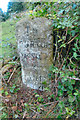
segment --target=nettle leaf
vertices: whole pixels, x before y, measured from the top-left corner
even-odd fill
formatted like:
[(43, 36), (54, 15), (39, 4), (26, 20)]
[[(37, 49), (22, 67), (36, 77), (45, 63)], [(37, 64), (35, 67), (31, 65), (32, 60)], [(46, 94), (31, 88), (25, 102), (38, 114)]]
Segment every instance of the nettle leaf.
[(68, 98), (69, 102), (74, 102), (75, 100), (75, 96), (71, 95), (69, 95)]

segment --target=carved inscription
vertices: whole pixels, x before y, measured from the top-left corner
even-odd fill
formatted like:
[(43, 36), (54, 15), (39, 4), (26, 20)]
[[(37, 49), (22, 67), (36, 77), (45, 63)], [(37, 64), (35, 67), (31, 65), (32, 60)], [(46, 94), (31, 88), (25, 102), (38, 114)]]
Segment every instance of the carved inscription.
[[(52, 65), (52, 53), (53, 55), (52, 50), (53, 50), (52, 46), (52, 43), (53, 39), (51, 35), (52, 33), (52, 29), (48, 23), (49, 23), (49, 20), (45, 18), (36, 18), (32, 20), (27, 20), (19, 23), (16, 28), (18, 32), (17, 31), (17, 36), (15, 36), (19, 39), (17, 39), (18, 43), (18, 50), (20, 57), (20, 59), (22, 67), (22, 77), (23, 83), (27, 85), (27, 86), (32, 88), (34, 89), (38, 89), (43, 90), (44, 88), (43, 84), (42, 83), (43, 81), (48, 80), (48, 70), (51, 63)], [(20, 28), (23, 28), (23, 32), (22, 29)], [(21, 30), (22, 32), (19, 31)], [(22, 23), (22, 27), (21, 26)], [(21, 32), (21, 36), (20, 34)], [(26, 24), (23, 24), (24, 23)]]

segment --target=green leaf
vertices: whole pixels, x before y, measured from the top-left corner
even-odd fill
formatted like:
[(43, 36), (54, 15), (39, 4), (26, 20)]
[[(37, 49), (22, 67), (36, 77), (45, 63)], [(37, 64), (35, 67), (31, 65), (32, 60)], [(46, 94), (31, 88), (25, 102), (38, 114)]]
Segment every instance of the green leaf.
[(75, 112), (76, 111), (71, 110), (69, 114), (72, 116)]
[(12, 87), (14, 89), (16, 86), (14, 83)]
[(51, 71), (55, 68), (54, 67), (52, 64), (49, 68), (49, 71)]
[(73, 90), (73, 87), (70, 82), (68, 88), (71, 90)]
[(14, 89), (15, 88), (10, 88), (10, 92), (13, 93)]
[(1, 118), (4, 118), (2, 119), (7, 118), (7, 113), (5, 112), (3, 112), (1, 116)]
[(49, 73), (48, 76), (48, 78), (52, 79), (51, 78), (51, 73)]
[(62, 119), (61, 115), (58, 115), (57, 118), (58, 120), (62, 120)]
[(76, 96), (79, 94), (78, 90), (75, 90), (77, 91), (73, 94)]
[(37, 95), (36, 93), (35, 97), (39, 97), (38, 93)]
[(29, 105), (26, 103), (24, 103), (25, 107), (27, 107)]
[(52, 94), (51, 97), (54, 98), (54, 94)]
[(47, 85), (47, 81), (43, 81), (42, 84)]
[(63, 77), (66, 75), (63, 73), (62, 72), (60, 76)]
[(37, 106), (37, 111), (40, 112), (40, 107)]
[(61, 89), (61, 85), (60, 86), (59, 84), (58, 89)]
[(44, 90), (49, 91), (51, 90), (47, 87), (45, 88), (44, 89)]
[(57, 28), (61, 28), (60, 24)]
[(71, 84), (75, 84), (75, 80), (71, 80)]
[(74, 52), (75, 51), (76, 53), (76, 48), (72, 48)]
[(75, 51), (73, 54), (74, 59), (75, 58), (77, 57), (77, 53)]
[(1, 107), (0, 105), (0, 110), (1, 112), (4, 108), (5, 107)]
[(75, 97), (72, 95), (68, 96), (69, 98), (68, 97), (69, 102), (74, 102), (75, 101)]
[(8, 92), (6, 90), (5, 93), (6, 97), (8, 94)]
[(52, 97), (48, 97), (48, 100), (52, 99), (50, 98)]
[(77, 44), (76, 43), (74, 44), (77, 49)]
[(63, 94), (63, 90), (59, 90), (61, 91), (58, 91), (59, 96), (62, 96)]
[(16, 113), (15, 116), (15, 118), (18, 118), (19, 117)]
[(64, 102), (62, 101), (61, 100), (58, 104), (60, 108), (64, 108)]
[(65, 43), (61, 45), (60, 48), (62, 47), (66, 47), (66, 44)]
[(63, 39), (59, 39), (58, 42), (61, 42), (62, 40)]
[(14, 90), (14, 94), (15, 93), (19, 92), (17, 91), (21, 89), (19, 88), (18, 88)]
[(2, 92), (0, 93), (4, 93), (4, 89), (0, 91)]
[(65, 107), (67, 114), (69, 112), (69, 108), (67, 107)]
[(71, 32), (73, 37), (75, 34), (75, 30), (72, 30)]

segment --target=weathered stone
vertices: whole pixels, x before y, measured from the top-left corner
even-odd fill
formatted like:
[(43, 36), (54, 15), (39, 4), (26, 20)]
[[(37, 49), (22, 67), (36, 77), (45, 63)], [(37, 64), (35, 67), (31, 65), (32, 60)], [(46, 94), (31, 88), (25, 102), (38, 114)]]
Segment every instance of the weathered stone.
[(16, 26), (16, 35), (18, 46), (18, 50), (20, 57), (21, 64), (22, 68), (22, 80), (25, 85), (34, 89), (38, 89), (43, 90), (44, 87), (43, 86), (42, 82), (46, 80), (47, 82), (48, 78), (48, 73), (49, 67), (52, 63), (53, 55), (53, 39), (52, 32), (51, 21), (46, 18), (35, 18), (33, 19), (27, 18), (18, 22)]

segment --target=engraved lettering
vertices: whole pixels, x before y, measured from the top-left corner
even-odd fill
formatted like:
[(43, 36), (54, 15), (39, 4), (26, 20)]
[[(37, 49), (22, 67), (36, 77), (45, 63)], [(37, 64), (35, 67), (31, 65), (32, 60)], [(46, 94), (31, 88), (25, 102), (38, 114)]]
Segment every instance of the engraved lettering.
[(30, 26), (28, 24), (27, 26), (27, 33), (29, 33), (29, 30)]

